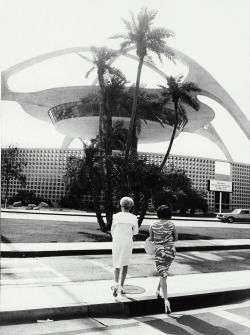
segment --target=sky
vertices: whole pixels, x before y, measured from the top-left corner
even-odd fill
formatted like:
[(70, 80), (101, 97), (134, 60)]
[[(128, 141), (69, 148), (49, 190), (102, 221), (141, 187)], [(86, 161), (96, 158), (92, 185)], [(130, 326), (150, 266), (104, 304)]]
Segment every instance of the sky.
[[(119, 41), (107, 39), (115, 33), (125, 33), (125, 28), (122, 19), (130, 19), (130, 11), (137, 13), (142, 6), (158, 10), (154, 26), (169, 28), (175, 32), (175, 37), (168, 40), (168, 45), (186, 54), (202, 66), (220, 83), (236, 102), (250, 121), (250, 102), (249, 98), (250, 74), (250, 0), (242, 0), (131, 0), (122, 1), (115, 0), (0, 0), (1, 10), (0, 18), (1, 44), (1, 71), (27, 59), (49, 52), (65, 48), (96, 45), (119, 48)], [(1, 101), (1, 146), (5, 147), (12, 143), (20, 147), (61, 148), (64, 136), (56, 131), (52, 125), (36, 119), (25, 113), (17, 102)], [(85, 66), (81, 67), (80, 59), (70, 57), (58, 58), (28, 69), (10, 78), (9, 83), (11, 89), (21, 92), (37, 91), (55, 86), (84, 85)], [(215, 118), (212, 123), (229, 149), (234, 160), (250, 164), (250, 142), (225, 109), (213, 101), (209, 101), (215, 112)], [(171, 153), (175, 154), (205, 157), (225, 160), (224, 154), (214, 143), (198, 135), (183, 132), (175, 141)], [(157, 144), (139, 145), (139, 151), (163, 153), (167, 150), (168, 142)], [(133, 84), (136, 75), (130, 66), (129, 78)], [(79, 140), (74, 140), (70, 147), (82, 148)]]

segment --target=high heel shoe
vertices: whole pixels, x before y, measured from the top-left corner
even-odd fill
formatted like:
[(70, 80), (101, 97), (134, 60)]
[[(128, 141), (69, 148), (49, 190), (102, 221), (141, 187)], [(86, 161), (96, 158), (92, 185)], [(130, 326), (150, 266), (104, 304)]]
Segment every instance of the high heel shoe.
[(119, 285), (118, 284), (114, 284), (113, 289), (112, 287), (113, 291), (113, 296), (116, 297), (117, 297), (118, 294), (117, 293)]
[(120, 291), (121, 295), (122, 295), (126, 294), (124, 289), (123, 286), (121, 286)]
[(167, 300), (165, 300), (165, 311), (168, 315), (169, 314), (171, 313), (170, 302)]
[(156, 295), (157, 300), (158, 299), (162, 298), (160, 291), (161, 290), (157, 290), (155, 293)]

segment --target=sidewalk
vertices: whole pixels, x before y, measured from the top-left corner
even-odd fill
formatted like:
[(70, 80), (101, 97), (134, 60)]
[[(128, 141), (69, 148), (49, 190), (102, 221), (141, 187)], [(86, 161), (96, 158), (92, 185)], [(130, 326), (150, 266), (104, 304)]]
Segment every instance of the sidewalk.
[[(63, 318), (92, 317), (128, 317), (151, 314), (164, 313), (164, 308), (163, 299), (157, 300), (154, 294), (158, 281), (157, 277), (148, 277), (144, 278), (128, 278), (125, 287), (125, 295), (118, 294), (117, 298), (113, 298), (111, 289), (113, 281), (108, 280), (77, 282), (62, 282), (51, 285), (42, 284), (16, 285), (3, 285), (1, 291), (1, 307), (0, 312), (1, 324), (8, 324), (28, 322), (37, 322), (37, 320), (58, 320)], [(250, 270), (245, 271), (213, 273), (171, 276), (168, 278), (169, 298), (173, 312), (218, 305), (223, 304), (233, 303), (250, 297)]]
[[(111, 288), (114, 281), (104, 280), (74, 282), (64, 277), (55, 277), (54, 281), (48, 282), (38, 271), (35, 279), (25, 284), (20, 280), (9, 282), (2, 281), (1, 288), (0, 324), (7, 324), (42, 321), (66, 318), (89, 317), (107, 316), (128, 317), (151, 314), (164, 313), (163, 299), (157, 300), (154, 293), (158, 281), (156, 277), (127, 278), (125, 287), (126, 295), (113, 298)], [(206, 273), (170, 276), (168, 282), (169, 296), (173, 312), (236, 302), (250, 297), (250, 269), (241, 271), (232, 271), (216, 273)], [(83, 242), (79, 243), (1, 243), (1, 258), (27, 258), (27, 263), (32, 261), (27, 257), (54, 256), (111, 254), (111, 242)], [(250, 249), (250, 239), (213, 239), (209, 240), (181, 240), (176, 242), (177, 252), (193, 251), (241, 249)], [(144, 253), (144, 242), (134, 242), (134, 253)], [(53, 214), (49, 211), (20, 211), (22, 213)], [(79, 215), (79, 213), (54, 212), (55, 215)], [(14, 213), (11, 209), (6, 211)], [(175, 218), (179, 220), (187, 218)], [(211, 221), (215, 219), (205, 219)]]
[[(30, 257), (53, 256), (80, 255), (112, 254), (112, 242), (76, 242), (74, 243), (2, 243), (1, 248), (1, 257)], [(191, 251), (227, 250), (232, 249), (250, 249), (250, 239), (212, 239), (210, 240), (180, 240), (174, 243), (178, 252)], [(140, 253), (144, 252), (144, 241), (135, 241), (133, 251), (135, 253)]]
[[(104, 280), (77, 282), (73, 282), (65, 278), (56, 278), (54, 282), (46, 282), (38, 272), (35, 280), (25, 284), (17, 281), (2, 284), (1, 291), (0, 319), (2, 324), (8, 324), (28, 322), (37, 322), (37, 320), (57, 320), (63, 318), (90, 317), (107, 316), (128, 317), (151, 314), (164, 313), (163, 299), (157, 300), (154, 294), (158, 279), (154, 277), (128, 278), (125, 287), (126, 295), (113, 298), (111, 288), (114, 281)], [(207, 273), (171, 276), (168, 279), (169, 296), (173, 312), (236, 302), (250, 297), (250, 269), (241, 271), (232, 271), (216, 273)], [(19, 257), (43, 254), (52, 255), (87, 253), (98, 254), (111, 253), (111, 243), (102, 242), (86, 243), (81, 243), (2, 244), (2, 257)], [(179, 241), (176, 244), (178, 251), (185, 250), (205, 250), (243, 248), (250, 248), (250, 239), (243, 240), (201, 240)], [(134, 242), (134, 252), (144, 252), (143, 242)]]

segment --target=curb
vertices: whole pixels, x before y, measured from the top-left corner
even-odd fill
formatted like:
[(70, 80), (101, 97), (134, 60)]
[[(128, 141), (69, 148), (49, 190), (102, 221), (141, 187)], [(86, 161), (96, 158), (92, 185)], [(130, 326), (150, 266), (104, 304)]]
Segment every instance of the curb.
[[(42, 257), (65, 256), (95, 255), (107, 255), (112, 254), (112, 250), (110, 249), (77, 250), (71, 249), (73, 250), (50, 250), (28, 251), (20, 251), (22, 250), (16, 251), (1, 251), (1, 256), (7, 258), (19, 258)], [(176, 249), (177, 252), (202, 251), (225, 250), (235, 250), (250, 249), (250, 244), (242, 244), (240, 245), (214, 245), (192, 246), (177, 246)], [(133, 254), (142, 253), (146, 253), (144, 248), (133, 248)]]
[[(52, 211), (50, 212), (44, 212), (37, 210), (25, 210), (27, 211), (21, 210), (23, 211), (13, 210), (15, 211), (9, 210), (1, 209), (1, 212), (12, 213), (31, 214), (53, 215), (75, 216), (86, 217), (95, 217), (95, 213), (89, 213), (61, 212), (56, 212), (56, 213)], [(178, 216), (174, 216), (170, 219), (174, 221), (176, 220), (181, 221), (196, 221), (194, 220), (203, 221), (216, 222), (220, 222), (218, 219), (209, 217), (206, 218), (202, 217), (182, 217), (178, 218)], [(157, 219), (157, 215), (145, 215), (144, 219)], [(106, 217), (104, 213), (101, 217)]]
[[(163, 299), (140, 299), (142, 300), (109, 303), (97, 304), (85, 304), (77, 306), (48, 308), (17, 311), (12, 311), (0, 312), (1, 320), (0, 324), (3, 325), (20, 324), (25, 322), (34, 323), (38, 322), (39, 318), (44, 323), (47, 319), (54, 321), (58, 320), (76, 318), (113, 317), (117, 316), (122, 317), (132, 317), (164, 313), (164, 306)], [(226, 304), (238, 303), (250, 297), (250, 288), (228, 291), (212, 292), (194, 295), (170, 297), (171, 308), (173, 312), (177, 312), (195, 309), (213, 307)]]

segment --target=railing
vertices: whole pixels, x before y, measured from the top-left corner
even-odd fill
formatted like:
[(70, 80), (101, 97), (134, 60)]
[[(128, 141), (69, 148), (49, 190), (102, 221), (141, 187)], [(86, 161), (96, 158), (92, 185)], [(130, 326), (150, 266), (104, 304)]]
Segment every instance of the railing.
[(79, 101), (80, 102), (72, 102), (59, 105), (56, 106), (50, 109), (49, 109), (48, 113), (53, 124), (59, 121), (66, 119), (78, 117), (95, 116), (99, 116), (99, 103), (83, 104), (83, 103)]
[[(84, 103), (80, 101), (75, 102), (71, 102), (63, 104), (58, 105), (48, 110), (48, 114), (53, 124), (61, 120), (79, 117), (99, 116), (100, 107), (100, 103)], [(174, 111), (170, 109), (164, 108), (161, 115), (162, 121), (163, 124), (167, 124), (173, 126), (175, 122), (175, 115)], [(182, 131), (187, 122), (180, 114), (179, 116), (179, 120), (177, 128)], [(130, 118), (129, 112), (123, 110), (113, 116)], [(146, 119), (151, 121), (158, 122), (154, 115), (147, 112)]]

